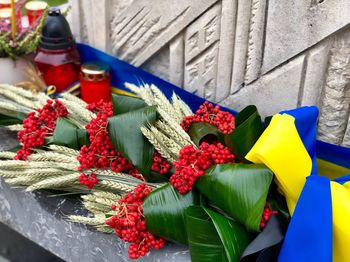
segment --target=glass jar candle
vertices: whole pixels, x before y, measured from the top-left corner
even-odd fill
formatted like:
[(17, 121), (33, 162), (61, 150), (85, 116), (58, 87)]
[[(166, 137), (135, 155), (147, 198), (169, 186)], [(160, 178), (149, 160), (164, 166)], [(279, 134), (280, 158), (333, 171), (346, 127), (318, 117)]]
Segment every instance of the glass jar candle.
[(27, 3), (26, 2), (25, 7), (27, 16), (29, 25), (30, 25), (43, 15), (44, 11), (48, 8), (48, 4), (46, 2), (40, 1), (31, 1)]
[(108, 102), (111, 100), (110, 75), (109, 71), (110, 71), (109, 67), (107, 64), (99, 62), (90, 62), (82, 65), (80, 74), (81, 92), (81, 97), (85, 102), (90, 103), (98, 102), (101, 100)]

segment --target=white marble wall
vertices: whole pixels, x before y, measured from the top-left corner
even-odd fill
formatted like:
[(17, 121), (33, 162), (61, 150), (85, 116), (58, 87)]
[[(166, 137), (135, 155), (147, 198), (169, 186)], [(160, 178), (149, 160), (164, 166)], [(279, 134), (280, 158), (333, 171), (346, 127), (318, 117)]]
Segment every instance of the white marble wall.
[(73, 30), (79, 40), (93, 45), (157, 75), (171, 82), (208, 99), (238, 110), (251, 103), (256, 104), (264, 116), (283, 110), (303, 105), (320, 105), (319, 139), (350, 147), (350, 0), (344, 0), (162, 0), (71, 0)]

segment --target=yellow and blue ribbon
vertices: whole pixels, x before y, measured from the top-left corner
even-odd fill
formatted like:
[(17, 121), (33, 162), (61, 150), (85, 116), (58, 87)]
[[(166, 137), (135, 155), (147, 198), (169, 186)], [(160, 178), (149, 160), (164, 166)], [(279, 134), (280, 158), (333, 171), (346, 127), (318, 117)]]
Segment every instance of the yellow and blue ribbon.
[[(294, 261), (330, 261), (341, 262), (349, 261), (349, 256), (347, 250), (350, 239), (350, 181), (350, 176), (345, 176), (332, 181), (328, 177), (317, 175), (321, 170), (317, 170), (316, 147), (324, 146), (329, 152), (319, 152), (323, 162), (330, 159), (344, 172), (350, 163), (350, 149), (334, 146), (329, 146), (316, 141), (317, 108), (313, 107), (305, 107), (283, 112), (274, 116), (270, 124), (245, 158), (257, 163), (265, 163), (276, 174), (276, 181), (286, 198), (289, 210), (292, 217), (278, 260), (283, 262)], [(330, 154), (338, 158), (328, 157)]]

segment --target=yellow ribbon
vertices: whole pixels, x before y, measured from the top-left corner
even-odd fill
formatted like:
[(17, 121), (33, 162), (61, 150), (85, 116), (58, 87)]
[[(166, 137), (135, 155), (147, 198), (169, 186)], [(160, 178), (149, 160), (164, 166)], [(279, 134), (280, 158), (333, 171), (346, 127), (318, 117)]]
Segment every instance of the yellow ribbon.
[[(279, 186), (279, 188), (286, 198), (290, 214), (293, 214), (294, 209), (305, 182), (306, 177), (310, 175), (312, 166), (312, 162), (300, 138), (294, 123), (295, 118), (287, 114), (281, 115), (278, 114), (273, 117), (270, 124), (245, 158), (255, 163), (263, 163), (271, 169), (275, 173), (276, 181)], [(350, 261), (349, 249), (350, 237), (350, 181), (342, 185), (335, 182), (330, 182), (332, 198), (333, 232), (333, 262), (346, 262)], [(320, 216), (314, 219), (322, 219)], [(338, 168), (342, 172), (346, 171)]]
[(275, 173), (276, 181), (286, 198), (290, 213), (292, 214), (304, 184), (306, 177), (310, 174), (312, 166), (312, 161), (300, 138), (294, 123), (295, 119), (291, 116), (286, 114), (282, 115), (277, 114), (272, 119), (270, 124), (245, 158), (255, 163), (263, 163), (267, 166)]

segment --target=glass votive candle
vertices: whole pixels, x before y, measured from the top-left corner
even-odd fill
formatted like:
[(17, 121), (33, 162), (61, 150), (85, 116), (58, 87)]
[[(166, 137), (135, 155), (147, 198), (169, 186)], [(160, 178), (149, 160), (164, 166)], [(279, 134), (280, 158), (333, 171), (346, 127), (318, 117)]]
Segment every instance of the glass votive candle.
[(10, 28), (12, 13), (12, 12), (11, 8), (1, 8), (0, 11), (0, 22), (1, 20), (2, 24), (6, 24), (6, 27)]
[(100, 62), (90, 62), (84, 63), (81, 67), (80, 77), (81, 89), (81, 97), (85, 102), (89, 103), (99, 102), (101, 99), (105, 102), (110, 102), (111, 98), (110, 77), (110, 69), (108, 65), (104, 63)]
[(28, 19), (29, 25), (30, 25), (36, 21), (39, 17), (41, 17), (44, 12), (48, 7), (48, 5), (46, 2), (40, 1), (31, 1), (27, 3), (26, 2), (25, 7)]
[[(11, 0), (0, 0), (0, 9), (7, 8), (11, 8)], [(20, 0), (16, 0), (14, 1), (16, 5), (17, 3), (17, 2)]]

